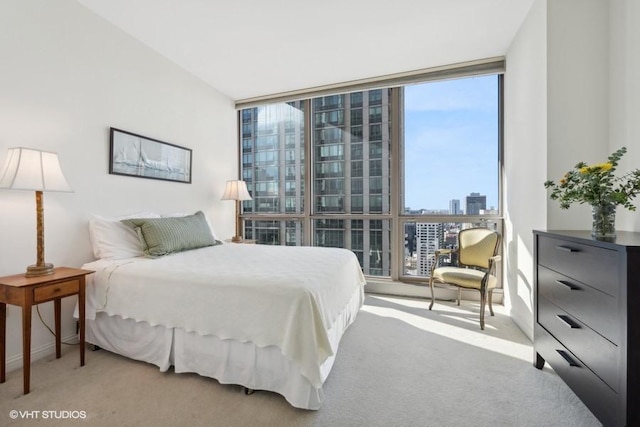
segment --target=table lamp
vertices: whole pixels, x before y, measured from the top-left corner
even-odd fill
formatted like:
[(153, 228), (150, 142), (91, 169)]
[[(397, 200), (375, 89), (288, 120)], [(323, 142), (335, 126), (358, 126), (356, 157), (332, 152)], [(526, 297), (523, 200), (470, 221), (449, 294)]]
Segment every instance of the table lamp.
[(44, 261), (44, 224), (43, 191), (73, 192), (62, 173), (57, 154), (28, 148), (19, 147), (8, 149), (8, 156), (0, 173), (0, 189), (25, 190), (35, 191), (36, 201), (37, 235), (37, 264), (26, 267), (26, 277), (49, 275), (53, 273), (53, 265)]
[(247, 189), (246, 183), (241, 180), (231, 180), (227, 181), (225, 190), (221, 200), (234, 200), (236, 203), (236, 211), (235, 215), (236, 221), (236, 227), (235, 236), (232, 237), (232, 242), (241, 242), (242, 240), (241, 234), (242, 234), (240, 222), (240, 202), (246, 200), (252, 200), (252, 199)]

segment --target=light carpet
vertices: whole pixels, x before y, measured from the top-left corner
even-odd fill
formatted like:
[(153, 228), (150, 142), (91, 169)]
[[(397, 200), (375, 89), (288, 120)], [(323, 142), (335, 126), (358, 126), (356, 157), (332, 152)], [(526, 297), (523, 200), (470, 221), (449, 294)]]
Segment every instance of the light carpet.
[[(601, 425), (561, 379), (547, 365), (542, 371), (532, 367), (533, 349), (528, 339), (497, 306), (496, 317), (488, 317), (485, 332), (478, 328), (478, 303), (464, 300), (460, 308), (449, 302), (436, 302), (433, 311), (428, 311), (428, 301), (367, 294), (365, 305), (342, 339), (334, 367), (325, 384), (325, 404), (318, 412), (294, 409), (278, 394), (258, 391), (247, 397), (240, 386), (222, 385), (215, 380), (192, 374), (161, 373), (156, 366), (127, 359), (103, 350), (87, 353), (85, 367), (79, 367), (78, 348), (65, 346), (62, 359), (50, 357), (34, 362), (31, 372), (31, 394), (22, 395), (22, 370), (8, 373), (6, 383), (0, 385), (0, 426), (336, 426), (542, 426), (585, 427)], [(11, 418), (12, 410), (19, 412), (16, 419)]]

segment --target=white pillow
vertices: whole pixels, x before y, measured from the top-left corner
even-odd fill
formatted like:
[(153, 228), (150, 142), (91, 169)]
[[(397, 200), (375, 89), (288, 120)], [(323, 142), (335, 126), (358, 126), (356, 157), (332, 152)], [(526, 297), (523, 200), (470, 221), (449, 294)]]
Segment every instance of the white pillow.
[[(182, 217), (190, 215), (191, 215), (195, 214), (193, 213), (176, 212), (176, 213), (163, 214), (160, 216), (164, 218), (175, 217)], [(203, 213), (204, 215), (208, 226), (212, 236), (213, 236), (214, 240), (219, 240), (216, 236), (216, 235), (209, 219), (207, 215)]]
[(139, 238), (134, 230), (120, 222), (122, 219), (139, 218), (160, 218), (160, 215), (152, 212), (141, 212), (133, 214), (117, 217), (105, 217), (94, 215), (89, 221), (89, 229), (92, 248), (94, 255), (97, 259), (119, 259), (137, 257), (144, 255)]

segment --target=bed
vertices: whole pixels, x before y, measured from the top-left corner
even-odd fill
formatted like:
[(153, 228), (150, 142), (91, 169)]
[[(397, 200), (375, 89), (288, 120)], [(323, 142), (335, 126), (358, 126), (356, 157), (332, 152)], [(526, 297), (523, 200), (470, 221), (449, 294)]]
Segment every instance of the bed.
[(342, 334), (355, 319), (364, 299), (364, 277), (356, 256), (348, 250), (333, 248), (297, 247), (220, 243), (200, 213), (172, 220), (181, 224), (168, 241), (184, 236), (184, 218), (198, 223), (198, 229), (186, 228), (194, 236), (207, 235), (206, 240), (186, 249), (154, 251), (154, 241), (146, 226), (150, 222), (165, 225), (165, 219), (155, 218), (115, 220), (93, 219), (90, 228), (96, 260), (82, 266), (96, 272), (88, 278), (86, 297), (86, 341), (99, 347), (130, 358), (154, 364), (163, 372), (173, 366), (176, 373), (191, 372), (217, 379), (220, 383), (240, 385), (253, 390), (266, 390), (281, 394), (293, 407), (316, 410), (320, 408), (324, 399), (322, 386), (332, 368)]

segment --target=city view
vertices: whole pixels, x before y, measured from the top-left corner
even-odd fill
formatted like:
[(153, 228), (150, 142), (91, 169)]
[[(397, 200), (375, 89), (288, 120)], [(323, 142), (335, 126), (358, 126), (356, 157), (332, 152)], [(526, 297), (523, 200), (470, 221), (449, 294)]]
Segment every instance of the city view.
[[(467, 228), (481, 226), (496, 229), (496, 224), (492, 221), (483, 221), (479, 223), (459, 222), (405, 222), (405, 236), (404, 275), (409, 276), (429, 276), (432, 267), (439, 261), (439, 266), (454, 264), (457, 259), (449, 257), (444, 257), (439, 260), (435, 259), (435, 251), (439, 249), (454, 249), (457, 245), (457, 236), (460, 231)], [(498, 216), (498, 211), (494, 209), (486, 209), (486, 196), (472, 192), (465, 199), (463, 210), (459, 199), (451, 199), (449, 210), (432, 211), (426, 212), (422, 210), (417, 211), (405, 210), (406, 214), (413, 216), (426, 214), (443, 216), (463, 215)]]
[[(489, 218), (498, 215), (498, 196), (497, 75), (408, 86), (395, 89), (377, 89), (262, 106), (240, 111), (242, 175), (254, 200), (243, 202), (244, 236), (263, 244), (343, 247), (354, 251), (367, 275), (389, 277), (398, 251), (404, 252), (403, 265), (398, 268), (402, 276), (428, 276), (433, 263), (435, 249), (455, 246), (459, 230), (478, 224), (459, 222), (454, 216), (488, 216), (483, 225), (496, 226)], [(391, 164), (394, 152), (404, 152), (399, 168)], [(392, 197), (399, 197), (402, 210), (394, 215)], [(399, 231), (405, 238), (392, 236), (393, 221), (399, 221)], [(392, 194), (392, 178), (399, 181), (400, 194)], [(400, 98), (400, 107), (396, 112), (392, 108), (392, 95)], [(311, 123), (305, 123), (305, 108), (311, 108)], [(394, 125), (401, 141), (391, 143)], [(311, 191), (308, 195), (304, 182), (311, 182)], [(312, 141), (304, 141), (308, 134)]]

